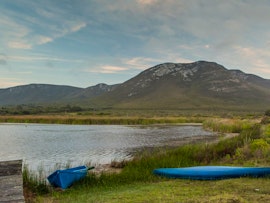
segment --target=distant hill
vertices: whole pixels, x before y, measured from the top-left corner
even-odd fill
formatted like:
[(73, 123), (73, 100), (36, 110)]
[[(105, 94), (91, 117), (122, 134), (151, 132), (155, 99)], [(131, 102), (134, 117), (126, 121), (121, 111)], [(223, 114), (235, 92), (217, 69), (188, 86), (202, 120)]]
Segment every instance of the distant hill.
[(58, 85), (40, 84), (30, 84), (28, 85), (18, 86), (4, 89), (0, 89), (0, 105), (4, 106), (5, 105), (33, 104), (53, 104), (55, 103), (59, 104), (80, 103), (91, 98), (112, 90), (116, 85), (112, 85), (112, 86), (104, 84), (98, 84), (98, 85), (86, 88), (80, 88), (69, 86)]
[(0, 105), (33, 104), (50, 104), (57, 103), (70, 104), (74, 103), (90, 107), (108, 108), (137, 109), (212, 109), (263, 110), (269, 108), (270, 98), (270, 80), (264, 79), (255, 75), (245, 73), (239, 70), (229, 70), (222, 66), (213, 62), (200, 61), (192, 63), (166, 63), (155, 66), (144, 71), (124, 83), (115, 85), (98, 84), (98, 85), (86, 88), (80, 88), (68, 86), (37, 84), (33, 84), (3, 89), (0, 89)]

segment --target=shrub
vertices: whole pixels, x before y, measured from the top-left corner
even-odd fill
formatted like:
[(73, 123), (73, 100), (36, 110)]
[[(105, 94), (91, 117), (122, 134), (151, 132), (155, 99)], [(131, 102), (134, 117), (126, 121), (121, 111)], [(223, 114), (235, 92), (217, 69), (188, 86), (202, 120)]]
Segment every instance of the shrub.
[(238, 160), (238, 161), (242, 162), (248, 159), (252, 158), (253, 155), (252, 154), (250, 148), (248, 144), (244, 145), (243, 147), (239, 148), (237, 148), (235, 152), (234, 159)]
[(266, 110), (264, 115), (266, 116), (270, 116), (270, 109), (268, 110)]
[(270, 145), (267, 143), (267, 141), (261, 138), (260, 139), (256, 139), (251, 142), (250, 147), (252, 152), (254, 152), (258, 150), (264, 151), (268, 150)]

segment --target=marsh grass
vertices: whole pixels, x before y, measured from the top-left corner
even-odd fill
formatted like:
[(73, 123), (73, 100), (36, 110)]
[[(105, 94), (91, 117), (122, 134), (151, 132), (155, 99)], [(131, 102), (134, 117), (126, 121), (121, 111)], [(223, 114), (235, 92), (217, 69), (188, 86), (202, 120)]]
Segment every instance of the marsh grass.
[(164, 124), (187, 123), (202, 123), (205, 118), (201, 117), (192, 116), (188, 117), (140, 117), (134, 116), (130, 117), (126, 116), (98, 116), (94, 115), (90, 116), (67, 114), (69, 115), (28, 115), (6, 116), (0, 116), (0, 122), (5, 123), (33, 123), (56, 124), (81, 124), (86, 125), (101, 124), (112, 125), (116, 124), (121, 125), (139, 125), (160, 124)]
[(49, 193), (49, 188), (42, 174), (43, 173), (43, 169), (41, 167), (38, 174), (34, 174), (30, 172), (30, 171), (26, 165), (24, 165), (23, 170), (23, 182), (24, 188), (25, 188), (35, 194), (40, 195), (46, 194)]
[(254, 124), (258, 123), (258, 120), (254, 119), (255, 120), (249, 119), (248, 120), (242, 119), (233, 119), (219, 118), (216, 118), (212, 119), (206, 119), (203, 123), (204, 128), (206, 129), (210, 129), (216, 132), (229, 133), (239, 133), (244, 130), (246, 129), (250, 129)]

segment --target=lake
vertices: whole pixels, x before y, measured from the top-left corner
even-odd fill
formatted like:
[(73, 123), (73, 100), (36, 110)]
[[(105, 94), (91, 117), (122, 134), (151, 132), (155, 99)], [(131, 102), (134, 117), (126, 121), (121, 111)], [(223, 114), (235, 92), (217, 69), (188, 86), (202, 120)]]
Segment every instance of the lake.
[(95, 165), (100, 164), (107, 164), (114, 160), (119, 161), (132, 158), (132, 153), (138, 149), (146, 147), (154, 147), (172, 145), (180, 143), (184, 141), (195, 139), (199, 137), (205, 139), (216, 135), (211, 132), (203, 130), (201, 126), (165, 125), (134, 126), (114, 125), (68, 125), (34, 124), (0, 124), (0, 161), (19, 159), (23, 159), (25, 164), (27, 164), (30, 170), (35, 171), (42, 169), (50, 172), (60, 167), (81, 165), (86, 164), (90, 162)]

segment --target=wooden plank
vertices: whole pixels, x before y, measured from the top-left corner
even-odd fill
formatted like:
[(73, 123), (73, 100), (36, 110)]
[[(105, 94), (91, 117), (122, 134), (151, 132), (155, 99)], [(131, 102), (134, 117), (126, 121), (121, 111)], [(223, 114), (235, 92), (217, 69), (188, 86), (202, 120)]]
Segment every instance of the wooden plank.
[(21, 175), (22, 173), (22, 160), (14, 160), (10, 161), (4, 161), (0, 162), (0, 176), (15, 175)]
[(12, 161), (6, 161), (0, 162), (0, 202), (13, 202), (15, 203), (24, 202), (23, 189), (22, 168), (22, 160), (16, 160)]

